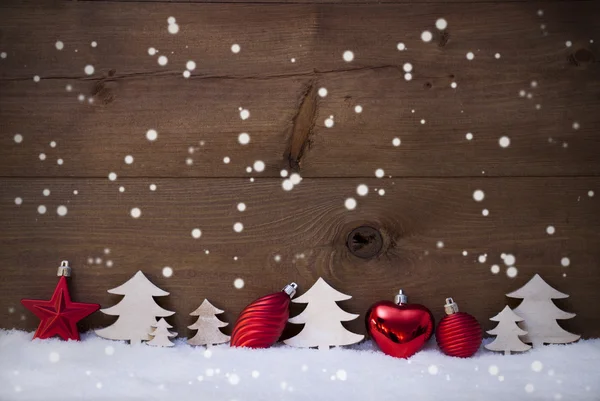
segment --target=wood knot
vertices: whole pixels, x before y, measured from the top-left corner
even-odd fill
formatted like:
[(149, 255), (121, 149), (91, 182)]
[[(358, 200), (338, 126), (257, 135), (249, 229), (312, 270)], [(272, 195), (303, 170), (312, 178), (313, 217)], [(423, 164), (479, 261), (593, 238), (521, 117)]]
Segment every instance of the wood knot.
[(438, 43), (438, 47), (444, 47), (448, 42), (450, 37), (449, 33), (445, 30), (441, 33)]
[(113, 102), (115, 98), (114, 94), (112, 90), (106, 86), (106, 82), (103, 80), (96, 82), (92, 91), (92, 96), (95, 102), (99, 102), (104, 105), (109, 104)]
[(347, 238), (347, 247), (352, 254), (360, 258), (367, 259), (377, 256), (381, 251), (383, 247), (383, 238), (379, 230), (370, 226), (360, 226), (351, 231)]
[(592, 63), (595, 61), (594, 58), (594, 54), (589, 50), (585, 48), (581, 48), (576, 51), (570, 56), (570, 60), (574, 65), (579, 66), (585, 64)]
[(431, 82), (427, 82), (424, 84), (424, 88), (427, 89), (431, 89), (433, 85), (432, 84)]

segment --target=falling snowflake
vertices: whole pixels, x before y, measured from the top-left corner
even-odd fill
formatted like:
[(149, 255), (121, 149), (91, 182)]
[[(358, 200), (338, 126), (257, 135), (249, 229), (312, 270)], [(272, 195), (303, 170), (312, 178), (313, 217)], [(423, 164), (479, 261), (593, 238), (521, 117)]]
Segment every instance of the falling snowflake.
[(361, 184), (357, 186), (357, 194), (360, 196), (366, 196), (368, 193), (368, 186), (364, 184)]
[(238, 142), (242, 145), (247, 145), (250, 141), (250, 135), (247, 133), (240, 133), (238, 137)]
[(478, 202), (482, 202), (485, 197), (485, 192), (479, 189), (473, 192), (473, 199)]
[(437, 18), (435, 25), (438, 30), (444, 30), (446, 29), (448, 24), (446, 20), (443, 18), (439, 18), (438, 20)]

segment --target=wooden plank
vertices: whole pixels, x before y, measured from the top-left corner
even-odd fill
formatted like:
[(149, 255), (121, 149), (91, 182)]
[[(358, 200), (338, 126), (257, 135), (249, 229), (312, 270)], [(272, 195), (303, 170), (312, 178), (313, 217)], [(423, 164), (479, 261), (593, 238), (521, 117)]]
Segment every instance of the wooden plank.
[[(371, 302), (392, 297), (402, 287), (413, 302), (426, 304), (439, 320), (445, 296), (453, 296), (464, 311), (472, 312), (487, 330), (494, 326), (489, 320), (507, 304), (517, 306), (503, 295), (521, 286), (538, 272), (549, 284), (572, 297), (557, 301), (562, 310), (577, 313), (576, 318), (563, 322), (566, 330), (588, 337), (600, 336), (600, 310), (593, 300), (600, 285), (600, 217), (599, 208), (600, 178), (583, 178), (305, 179), (290, 192), (282, 191), (280, 179), (257, 179), (253, 184), (246, 179), (120, 179), (113, 183), (100, 179), (0, 179), (0, 270), (0, 325), (32, 330), (37, 322), (18, 302), (22, 297), (48, 298), (56, 282), (56, 268), (62, 259), (70, 260), (75, 272), (70, 284), (74, 299), (110, 306), (120, 299), (105, 291), (122, 283), (140, 268), (159, 286), (173, 295), (157, 301), (165, 308), (178, 312), (170, 322), (183, 337), (191, 333), (184, 327), (194, 321), (189, 315), (205, 297), (226, 312), (225, 319), (231, 323), (244, 306), (256, 297), (277, 290), (290, 281), (297, 281), (305, 292), (320, 275), (339, 290), (354, 297), (343, 305), (348, 312), (364, 314)], [(345, 244), (351, 231), (365, 224), (380, 230), (383, 240), (382, 250), (375, 258), (365, 259), (352, 255)], [(517, 277), (509, 279), (500, 256), (504, 253), (516, 256)], [(85, 328), (107, 325), (111, 318), (97, 313), (85, 321)], [(352, 195), (359, 201), (356, 210), (345, 210), (344, 200)], [(356, 196), (356, 187), (363, 182), (371, 191), (367, 197)], [(348, 325), (352, 331), (364, 333), (360, 318)], [(472, 194), (478, 189), (485, 191), (483, 202), (475, 202)], [(235, 278), (242, 278), (246, 284), (240, 291), (232, 286)], [(61, 218), (56, 212), (58, 205), (67, 205), (68, 213)], [(134, 206), (141, 209), (141, 217), (134, 219), (129, 213)], [(174, 269), (171, 278), (161, 276), (165, 265)], [(243, 232), (233, 232), (236, 221), (244, 224)], [(197, 240), (190, 233), (196, 227), (203, 231)], [(43, 203), (48, 211), (41, 216), (36, 209)], [(237, 203), (244, 202), (248, 209), (239, 213)], [(501, 266), (496, 276), (489, 269), (495, 264)], [(547, 226), (554, 226), (554, 235), (546, 234)], [(563, 267), (560, 260), (569, 258), (569, 267)], [(485, 263), (478, 263), (479, 255), (487, 255)], [(374, 192), (375, 188), (385, 190), (383, 197)], [(15, 197), (22, 197), (22, 205), (15, 205)], [(482, 208), (490, 209), (488, 217), (482, 215)], [(44, 188), (51, 190), (48, 197), (42, 196)], [(151, 183), (158, 185), (155, 191), (148, 190)], [(118, 192), (118, 185), (124, 185), (125, 193)], [(367, 241), (357, 237), (356, 243)]]
[[(520, 4), (490, 3), (465, 6), (461, 4), (382, 5), (186, 4), (170, 4), (103, 2), (50, 2), (34, 7), (27, 4), (2, 4), (2, 32), (0, 46), (7, 56), (0, 64), (0, 78), (5, 79), (24, 79), (29, 81), (37, 74), (43, 79), (60, 77), (100, 79), (113, 69), (116, 77), (134, 75), (181, 75), (188, 60), (196, 60), (195, 77), (252, 78), (388, 66), (402, 67), (405, 62), (413, 63), (415, 79), (455, 74), (459, 79), (467, 75), (498, 75), (512, 82), (522, 78), (528, 83), (535, 73), (540, 75), (559, 72), (569, 76), (578, 70), (568, 63), (569, 57), (582, 49), (587, 51), (578, 56), (582, 64), (593, 64), (592, 60), (583, 61), (588, 51), (597, 54), (597, 43), (590, 43), (600, 32), (595, 16), (600, 12), (600, 5), (594, 1)], [(180, 31), (170, 35), (167, 21), (168, 17), (175, 17)], [(444, 18), (449, 25), (443, 32), (434, 27), (438, 18)], [(427, 30), (433, 34), (432, 42), (426, 43), (421, 40), (421, 33)], [(354, 59), (348, 63), (342, 58), (345, 50), (354, 51)], [(161, 67), (157, 61), (160, 54), (168, 57), (168, 63)], [(83, 68), (89, 64), (96, 69), (90, 77)], [(240, 44), (241, 51), (235, 55), (231, 50), (232, 44)], [(475, 59), (469, 63), (465, 54), (474, 51)], [(60, 51), (55, 48), (56, 41), (63, 41), (64, 48)], [(151, 46), (159, 51), (153, 57), (147, 53)], [(398, 42), (404, 43), (407, 50), (397, 51)], [(541, 6), (545, 14), (537, 16)], [(501, 59), (495, 59), (495, 53), (501, 53)]]
[[(277, 177), (281, 169), (298, 168), (305, 177), (372, 176), (378, 167), (393, 176), (498, 176), (512, 175), (559, 176), (600, 174), (600, 139), (594, 130), (600, 123), (597, 103), (574, 92), (571, 83), (562, 80), (544, 82), (538, 91), (543, 110), (535, 110), (532, 100), (518, 98), (517, 92), (526, 84), (501, 84), (482, 78), (484, 86), (465, 81), (459, 94), (448, 88), (438, 88), (432, 98), (415, 85), (407, 85), (395, 71), (368, 70), (328, 75), (322, 79), (283, 78), (263, 81), (249, 80), (192, 80), (184, 82), (174, 77), (131, 79), (109, 82), (98, 91), (89, 83), (77, 91), (95, 92), (94, 104), (80, 104), (74, 94), (64, 91), (64, 80), (47, 80), (40, 83), (6, 82), (0, 84), (0, 124), (5, 135), (0, 138), (0, 173), (6, 176), (77, 176), (106, 177), (111, 171), (123, 176), (177, 176), (220, 177), (247, 176), (246, 167), (261, 159), (267, 165), (261, 176)], [(328, 97), (315, 99), (315, 117), (302, 115), (306, 121), (314, 121), (314, 126), (306, 125), (295, 115), (309, 85), (328, 87)], [(302, 150), (301, 156), (291, 162), (288, 149), (294, 131), (301, 142), (295, 151)], [(237, 142), (240, 132), (250, 133), (250, 144), (243, 146)], [(159, 137), (154, 143), (145, 138), (149, 128), (157, 129)], [(502, 135), (511, 139), (510, 148), (502, 149), (498, 141)], [(239, 106), (247, 107), (251, 114), (249, 119), (241, 120)], [(589, 81), (588, 92), (600, 90), (600, 81)], [(324, 123), (331, 113), (335, 116), (335, 125), (328, 129)], [(14, 133), (20, 133), (24, 139), (22, 143), (14, 143)], [(130, 166), (124, 162), (125, 155), (132, 155), (135, 161)], [(362, 105), (364, 111), (358, 115), (353, 111), (356, 104)], [(403, 142), (398, 148), (392, 144), (395, 137)], [(475, 136), (471, 142), (464, 137), (469, 131)], [(574, 121), (581, 125), (579, 131), (571, 128)], [(230, 164), (223, 164), (224, 157), (230, 157)]]
[[(203, 3), (207, 4), (222, 3), (231, 3), (250, 4), (254, 3), (263, 4), (267, 3), (276, 4), (341, 4), (347, 5), (350, 4), (354, 5), (395, 4), (407, 4), (420, 5), (430, 3), (442, 3), (440, 0), (225, 0), (227, 1), (219, 0), (104, 0), (106, 1), (126, 3), (140, 3), (144, 2), (167, 3)], [(557, 0), (496, 0), (495, 3), (510, 3), (535, 2), (539, 4), (543, 7), (546, 3)], [(485, 3), (489, 0), (444, 0), (443, 3)], [(77, 0), (82, 1), (98, 2), (100, 0)], [(590, 1), (588, 0), (572, 0), (575, 1)], [(66, 2), (71, 0), (62, 0)]]
[[(0, 176), (72, 176), (103, 177), (113, 170), (122, 176), (201, 177), (245, 176), (246, 167), (261, 159), (268, 165), (263, 176), (277, 177), (281, 168), (290, 167), (289, 151), (292, 135), (308, 142), (294, 144), (303, 155), (293, 163), (305, 177), (370, 176), (380, 167), (392, 176), (564, 176), (600, 174), (599, 141), (594, 129), (600, 122), (597, 94), (600, 86), (597, 45), (589, 43), (600, 31), (593, 17), (600, 12), (600, 2), (550, 3), (543, 6), (544, 17), (537, 16), (537, 4), (422, 5), (416, 8), (408, 5), (354, 6), (328, 5), (139, 4), (127, 3), (59, 2), (36, 7), (3, 6), (0, 47), (8, 56), (0, 61)], [(300, 115), (298, 109), (308, 88), (328, 88), (328, 96), (318, 98)], [(170, 58), (165, 68), (146, 52), (151, 45)], [(181, 30), (177, 35), (168, 34), (166, 17), (175, 14)], [(433, 25), (440, 15), (450, 21), (446, 36), (440, 34)], [(209, 150), (198, 149), (191, 166), (186, 165), (189, 146), (199, 147), (201, 139)], [(188, 59), (197, 62), (191, 78), (186, 80), (181, 74)], [(159, 140), (151, 145), (143, 136), (149, 128), (159, 129)], [(242, 147), (236, 141), (240, 132), (251, 133), (251, 145)], [(424, 43), (419, 36), (427, 28), (434, 33), (434, 43)], [(412, 63), (413, 80), (404, 81), (403, 63)], [(512, 140), (509, 149), (499, 148), (498, 139), (506, 134)], [(342, 53), (349, 48), (356, 56), (350, 64), (343, 61)], [(240, 120), (238, 106), (250, 110), (250, 119)], [(95, 66), (95, 73), (88, 78), (83, 71), (87, 64)], [(123, 159), (128, 153), (135, 157), (134, 165), (124, 165)], [(243, 50), (233, 55), (230, 45), (239, 42)], [(17, 132), (25, 137), (19, 146), (12, 139)], [(328, 129), (324, 121), (333, 114), (335, 125)], [(409, 48), (401, 53), (395, 49), (400, 40)], [(518, 97), (520, 89), (532, 94), (532, 99)], [(477, 55), (472, 62), (464, 57), (471, 50)], [(62, 51), (55, 49), (56, 39), (65, 43)], [(543, 35), (539, 24), (547, 23), (548, 35)], [(396, 136), (403, 142), (399, 148), (391, 144)], [(80, 93), (86, 97), (83, 105), (76, 99)], [(357, 104), (364, 109), (359, 115), (353, 111)], [(469, 131), (475, 136), (471, 142), (464, 138)], [(48, 148), (52, 140), (58, 143), (57, 149)], [(232, 158), (229, 165), (222, 164), (225, 156)], [(38, 84), (31, 79), (36, 74), (42, 78)], [(44, 163), (38, 159), (40, 153), (47, 154)]]

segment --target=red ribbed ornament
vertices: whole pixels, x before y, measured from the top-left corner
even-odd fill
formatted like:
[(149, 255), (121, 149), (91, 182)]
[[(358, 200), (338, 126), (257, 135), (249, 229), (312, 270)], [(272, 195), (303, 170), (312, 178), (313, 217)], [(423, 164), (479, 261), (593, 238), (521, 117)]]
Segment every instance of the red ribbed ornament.
[(285, 287), (282, 291), (264, 296), (256, 300), (250, 304), (243, 310), (235, 323), (231, 337), (230, 346), (254, 348), (267, 348), (273, 345), (280, 337), (284, 329), (289, 317), (289, 307), (290, 301), (296, 291), (297, 287), (297, 283), (291, 283)]
[(445, 307), (446, 316), (441, 319), (436, 331), (436, 340), (441, 350), (447, 355), (456, 357), (467, 358), (472, 356), (480, 347), (482, 340), (482, 331), (481, 327), (475, 318), (471, 315), (467, 313), (458, 311), (458, 307), (452, 298), (447, 298)]

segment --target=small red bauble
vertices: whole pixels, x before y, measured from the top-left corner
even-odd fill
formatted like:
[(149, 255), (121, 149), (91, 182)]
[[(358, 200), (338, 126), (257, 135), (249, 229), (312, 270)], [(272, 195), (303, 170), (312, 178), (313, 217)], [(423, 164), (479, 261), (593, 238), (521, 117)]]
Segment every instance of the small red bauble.
[(366, 316), (366, 328), (370, 336), (384, 353), (391, 356), (401, 358), (408, 358), (420, 350), (431, 337), (434, 331), (434, 319), (428, 308), (418, 304), (408, 304), (406, 295), (400, 290), (395, 299), (395, 303), (390, 301), (381, 301), (372, 305)]
[(465, 358), (472, 356), (479, 348), (482, 342), (482, 331), (481, 327), (475, 318), (471, 315), (467, 313), (458, 311), (458, 306), (451, 297), (446, 299), (445, 311), (447, 315), (443, 317), (438, 326), (436, 332), (436, 340), (440, 348), (446, 355)]
[(235, 324), (232, 331), (230, 346), (254, 348), (267, 348), (273, 345), (280, 337), (284, 329), (289, 317), (289, 304), (296, 291), (297, 287), (297, 283), (291, 283), (285, 287), (282, 291), (264, 296), (256, 300), (250, 304), (242, 311)]
[(20, 302), (40, 319), (40, 323), (32, 339), (38, 338), (45, 339), (58, 336), (65, 340), (80, 340), (79, 332), (77, 328), (77, 322), (101, 308), (99, 304), (72, 302), (70, 296), (67, 284), (67, 277), (70, 276), (71, 270), (67, 261), (63, 261), (58, 269), (59, 281), (50, 300), (44, 300), (22, 299)]

